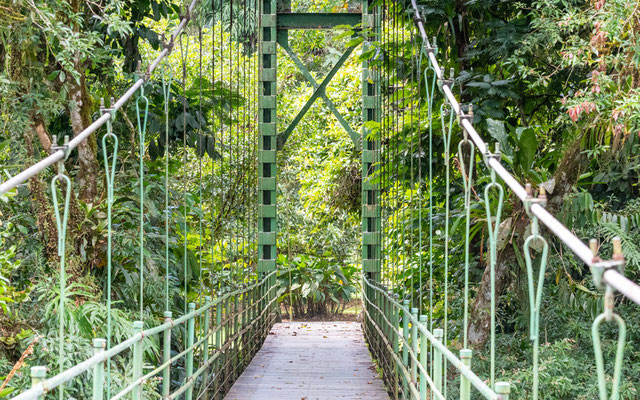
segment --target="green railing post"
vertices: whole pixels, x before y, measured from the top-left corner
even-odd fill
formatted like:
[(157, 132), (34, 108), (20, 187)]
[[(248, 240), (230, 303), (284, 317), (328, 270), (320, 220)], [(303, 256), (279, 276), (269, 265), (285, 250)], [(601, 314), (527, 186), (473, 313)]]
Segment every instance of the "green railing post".
[[(406, 372), (408, 369), (408, 359), (409, 327), (409, 317), (407, 314), (410, 304), (410, 300), (404, 300), (403, 303), (404, 307), (403, 314), (403, 339), (402, 358), (403, 368)], [(403, 395), (406, 399), (408, 392), (408, 383), (405, 375), (403, 372)]]
[[(427, 381), (425, 372), (427, 367), (427, 357), (428, 339), (426, 334), (420, 334), (420, 363), (422, 367), (420, 374), (419, 388), (420, 392), (420, 400), (426, 400), (427, 392)], [(428, 319), (428, 315), (420, 315), (420, 324), (423, 329), (427, 329), (427, 325), (426, 323)]]
[(240, 325), (240, 332), (244, 332), (241, 334), (240, 347), (240, 358), (241, 371), (244, 370), (245, 363), (246, 359), (247, 338), (246, 333), (244, 330), (246, 326), (247, 316), (247, 298), (246, 283), (244, 286), (245, 290), (242, 294), (240, 312), (241, 312)]
[[(93, 385), (92, 400), (103, 400), (104, 394), (104, 362), (100, 362), (94, 366), (93, 371)], [(95, 338), (93, 341), (94, 355), (96, 355), (105, 352), (106, 340), (99, 338)]]
[(381, 297), (383, 302), (383, 308), (382, 306), (383, 314), (381, 319), (384, 325), (384, 327), (383, 331), (388, 342), (390, 340), (391, 332), (391, 326), (385, 320), (385, 318), (389, 318), (390, 314), (390, 310), (389, 305), (390, 307), (389, 298), (383, 293), (381, 293)]
[[(193, 373), (193, 365), (194, 353), (193, 349), (195, 332), (195, 317), (191, 316), (188, 320), (187, 325), (187, 349), (189, 349), (186, 355), (186, 376), (185, 383), (189, 383), (192, 379)], [(193, 385), (186, 390), (185, 399), (188, 400), (192, 400), (193, 396)], [(195, 303), (188, 303), (188, 313), (190, 314), (195, 311)]]
[[(441, 392), (443, 385), (442, 357), (441, 353), (436, 346), (433, 347), (434, 355), (434, 382), (437, 390)], [(443, 337), (443, 330), (438, 328), (439, 329), (434, 329), (434, 339), (441, 342)]]
[(227, 348), (223, 352), (224, 356), (223, 361), (223, 367), (224, 373), (222, 378), (224, 383), (223, 386), (223, 390), (227, 391), (228, 387), (230, 373), (231, 351), (231, 343), (229, 342), (231, 326), (231, 297), (227, 297), (225, 300), (224, 315), (224, 322), (223, 324), (224, 328), (222, 346)]
[[(207, 337), (203, 344), (205, 345), (203, 350), (204, 354), (204, 364), (207, 365), (209, 358), (211, 337), (207, 336), (210, 332), (210, 317), (211, 309), (207, 309), (204, 315), (204, 335)], [(205, 367), (203, 387), (204, 387), (204, 400), (208, 400), (209, 396), (208, 386), (209, 376), (209, 367)], [(211, 296), (205, 296), (205, 304), (208, 305), (211, 301)]]
[[(171, 341), (172, 329), (170, 328), (165, 330), (163, 334), (163, 364), (168, 363), (171, 357)], [(163, 370), (162, 394), (162, 398), (165, 399), (169, 397), (170, 393), (170, 385), (171, 367), (169, 363)], [(172, 318), (172, 311), (164, 311), (164, 322), (167, 323), (171, 322)]]
[[(34, 387), (36, 386), (46, 379), (46, 375), (47, 369), (45, 366), (33, 366), (35, 367), (31, 367), (30, 371), (31, 379), (31, 386)], [(39, 396), (38, 395), (38, 400), (44, 400), (44, 394)]]
[[(142, 376), (143, 360), (143, 342), (144, 338), (141, 338), (133, 344), (133, 380), (135, 381), (139, 380)], [(133, 400), (142, 400), (142, 388), (143, 382), (138, 382), (135, 387), (132, 391), (132, 396)], [(144, 325), (143, 321), (134, 321), (133, 326), (135, 334), (142, 332)]]
[[(470, 381), (464, 374), (460, 374), (460, 400), (470, 400)], [(468, 349), (461, 349), (460, 352), (460, 359), (464, 365), (471, 368), (472, 350)]]
[(510, 385), (509, 382), (497, 382), (495, 385), (495, 392), (500, 395), (500, 399), (503, 400), (509, 400), (510, 389)]
[(214, 373), (214, 389), (217, 393), (217, 391), (221, 382), (219, 380), (221, 368), (217, 368), (221, 365), (222, 353), (221, 349), (222, 345), (222, 302), (218, 302), (216, 306), (216, 326), (215, 345), (216, 353), (218, 353), (218, 357), (215, 363), (216, 367)]
[(240, 350), (239, 348), (241, 340), (238, 336), (235, 336), (239, 333), (240, 321), (241, 315), (239, 305), (239, 294), (234, 295), (234, 327), (233, 334), (235, 338), (234, 340), (233, 369), (233, 379), (239, 376), (238, 371), (238, 367), (240, 364)]
[[(396, 356), (399, 355), (399, 338), (398, 334), (399, 324), (399, 311), (397, 307), (398, 295), (396, 294), (392, 294), (393, 298), (391, 315), (391, 319), (393, 328), (393, 351)], [(397, 400), (398, 396), (399, 384), (399, 368), (397, 362), (393, 362), (394, 366), (394, 380), (393, 384), (394, 390), (394, 396)], [(389, 292), (392, 293), (392, 291)]]
[(412, 351), (414, 355), (414, 358), (412, 358), (411, 367), (411, 377), (413, 386), (417, 388), (417, 380), (418, 346), (418, 326), (417, 322), (418, 318), (418, 308), (412, 308), (411, 313), (413, 317), (413, 321), (411, 328), (411, 341)]

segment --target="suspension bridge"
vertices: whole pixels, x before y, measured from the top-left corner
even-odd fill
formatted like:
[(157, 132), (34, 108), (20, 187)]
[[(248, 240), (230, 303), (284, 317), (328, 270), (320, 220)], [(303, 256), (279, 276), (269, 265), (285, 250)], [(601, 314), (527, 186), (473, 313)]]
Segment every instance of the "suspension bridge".
[[(619, 238), (613, 240), (613, 256), (598, 255), (598, 242), (584, 243), (547, 210), (545, 192), (519, 183), (502, 163), (499, 146), (493, 151), (474, 127), (473, 109), (456, 100), (453, 71), (449, 77), (440, 66), (436, 39), (429, 40), (418, 4), (363, 1), (359, 11), (343, 13), (293, 13), (273, 0), (231, 1), (230, 27), (216, 29), (224, 11), (213, 9), (210, 18), (212, 45), (228, 37), (229, 45), (208, 50), (212, 59), (203, 61), (203, 29), (197, 22), (198, 0), (193, 1), (153, 62), (118, 100), (103, 104), (100, 117), (72, 140), (55, 141), (50, 155), (0, 184), (0, 194), (6, 194), (50, 168), (57, 169), (50, 186), (57, 225), (60, 282), (58, 349), (60, 365), (31, 367), (32, 387), (14, 395), (15, 400), (90, 398), (95, 400), (128, 398), (197, 399), (345, 398), (460, 399), (480, 398), (509, 400), (511, 385), (508, 379), (498, 378), (500, 361), (496, 356), (496, 319), (495, 270), (503, 204), (508, 190), (521, 201), (532, 226), (523, 250), (527, 268), (533, 354), (533, 398), (545, 397), (539, 393), (539, 330), (541, 295), (549, 249), (543, 234), (557, 238), (591, 269), (595, 285), (604, 292), (604, 312), (594, 320), (592, 335), (600, 400), (617, 399), (621, 381), (622, 377), (626, 327), (623, 317), (614, 312), (614, 292), (640, 305), (640, 287), (623, 275), (625, 263)], [(362, 323), (358, 324), (280, 324), (276, 289), (278, 220), (277, 193), (277, 157), (300, 121), (318, 99), (325, 103), (362, 154)], [(237, 247), (234, 260), (223, 259), (211, 249), (211, 262), (221, 262), (229, 271), (233, 285), (216, 283), (209, 276), (209, 291), (193, 294), (185, 282), (181, 316), (169, 311), (169, 277), (176, 265), (170, 265), (168, 250), (165, 262), (166, 308), (162, 315), (151, 315), (145, 308), (145, 200), (146, 186), (144, 161), (152, 147), (165, 146), (165, 185), (180, 189), (181, 182), (171, 182), (169, 164), (171, 135), (177, 135), (185, 143), (196, 142), (197, 150), (232, 170), (234, 163), (250, 166), (256, 175), (232, 182), (221, 168), (212, 171), (209, 190), (219, 190), (234, 183), (244, 202), (241, 211), (218, 216), (218, 226), (233, 225), (233, 216), (253, 221), (255, 229), (230, 232), (200, 225), (200, 231), (211, 229), (212, 241)], [(107, 190), (108, 228), (107, 337), (93, 339), (94, 355), (71, 366), (65, 364), (65, 341), (71, 333), (65, 330), (66, 246), (72, 180), (64, 162), (81, 143), (98, 134), (101, 138)], [(117, 343), (112, 337), (111, 275), (114, 227), (112, 213), (120, 150), (113, 123), (121, 109), (134, 98), (140, 144), (139, 196), (139, 289), (140, 319), (133, 324), (133, 335)], [(470, 249), (470, 214), (474, 181), (483, 163), (489, 178), (482, 192), (488, 227), (488, 262), (491, 268), (490, 341), (482, 356), (491, 360), (488, 374), (475, 374), (468, 339), (469, 264), (476, 257)], [(433, 163), (451, 161), (451, 143), (459, 142), (457, 154), (463, 176), (466, 235), (461, 329), (452, 331), (449, 310), (450, 165), (445, 170), (446, 200), (437, 206), (433, 201)], [(199, 110), (224, 98), (202, 82), (223, 78), (247, 100), (239, 110), (251, 124), (243, 124), (214, 107), (210, 108), (212, 124), (207, 127), (187, 117), (187, 103), (170, 98), (172, 84), (181, 79), (186, 96), (186, 49), (194, 43), (199, 47)], [(347, 29), (353, 38), (322, 82), (317, 82), (289, 45), (289, 31), (303, 29)], [(355, 49), (362, 45), (362, 129), (354, 129), (324, 92), (330, 82)], [(426, 94), (428, 113), (404, 104), (399, 90), (383, 90), (385, 54), (398, 54), (397, 38), (411, 37), (412, 78)], [(312, 95), (287, 127), (279, 125), (277, 109), (278, 45), (314, 89)], [(429, 141), (409, 144), (428, 152), (429, 164), (411, 171), (411, 208), (398, 211), (393, 205), (397, 176), (390, 173), (397, 164), (404, 130), (426, 128)], [(385, 248), (390, 217), (419, 220), (419, 234), (407, 233), (410, 248), (395, 253)], [(438, 240), (444, 248), (443, 302), (444, 318), (434, 317), (433, 252), (415, 251), (427, 243), (431, 250)], [(147, 134), (150, 103), (148, 85), (153, 78), (162, 85), (164, 128), (156, 138)], [(600, 331), (600, 325), (611, 322), (617, 327), (617, 346), (612, 366), (605, 368)], [(240, 45), (232, 45), (232, 30), (255, 30), (257, 57), (245, 57)], [(415, 291), (404, 292), (395, 285), (405, 265), (416, 264), (426, 273), (405, 279)], [(444, 159), (432, 159), (434, 129), (441, 129)], [(170, 128), (169, 108), (183, 107), (181, 128)], [(173, 71), (167, 60), (179, 45), (183, 71)], [(433, 231), (433, 212), (445, 214), (445, 233)], [(165, 190), (166, 245), (169, 241), (169, 192)], [(206, 251), (200, 242), (200, 271), (207, 271)], [(210, 135), (188, 136), (189, 125)], [(182, 217), (187, 221), (187, 194), (185, 188)], [(231, 67), (230, 58), (244, 65), (243, 70)], [(203, 62), (209, 62), (210, 78), (203, 74)], [(188, 158), (187, 151), (172, 156)], [(204, 210), (207, 205), (189, 205)], [(541, 250), (532, 258), (532, 249)]]

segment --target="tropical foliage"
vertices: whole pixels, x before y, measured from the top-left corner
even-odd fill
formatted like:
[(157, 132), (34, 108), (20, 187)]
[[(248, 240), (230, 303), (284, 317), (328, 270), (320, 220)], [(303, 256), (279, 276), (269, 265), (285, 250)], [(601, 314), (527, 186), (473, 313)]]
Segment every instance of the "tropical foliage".
[[(119, 141), (113, 212), (114, 228), (112, 290), (108, 294), (106, 190), (102, 151), (114, 156), (112, 141), (103, 148), (101, 130), (64, 163), (73, 181), (67, 249), (67, 289), (64, 299), (69, 341), (65, 342), (66, 367), (91, 355), (91, 339), (105, 336), (106, 297), (113, 299), (113, 342), (129, 336), (142, 299), (144, 319), (149, 326), (161, 321), (167, 287), (170, 310), (180, 316), (187, 302), (246, 284), (255, 278), (256, 261), (256, 103), (248, 93), (257, 86), (256, 23), (249, 8), (213, 1), (220, 12), (211, 14), (210, 2), (201, 2), (187, 35), (177, 41), (166, 68), (154, 75), (144, 89), (150, 105), (148, 133), (142, 142), (137, 134), (135, 101), (128, 103), (112, 124)], [(628, 278), (640, 281), (640, 102), (638, 88), (640, 80), (640, 7), (631, 0), (469, 0), (419, 0), (419, 4), (445, 70), (454, 69), (455, 93), (466, 107), (473, 103), (474, 122), (486, 141), (500, 143), (502, 160), (518, 180), (548, 191), (548, 209), (582, 240), (599, 239), (603, 256), (611, 254), (611, 237), (621, 236)], [(326, 93), (355, 132), (361, 132), (361, 60), (368, 59), (382, 71), (385, 119), (367, 126), (392, 151), (379, 179), (389, 183), (382, 194), (386, 283), (401, 296), (420, 299), (438, 322), (450, 321), (449, 346), (461, 347), (464, 276), (464, 207), (462, 173), (456, 150), (462, 135), (454, 125), (449, 157), (445, 159), (443, 135), (449, 117), (437, 88), (430, 121), (425, 83), (432, 83), (408, 9), (409, 1), (378, 1), (398, 35), (356, 49), (333, 79)], [(134, 81), (139, 60), (146, 66), (161, 50), (161, 41), (177, 24), (183, 3), (169, 0), (40, 1), (0, 1), (0, 173), (3, 180), (45, 156), (66, 135), (75, 136), (99, 115), (102, 97), (107, 105)], [(359, 151), (321, 98), (308, 111), (278, 156), (278, 298), (297, 318), (340, 311), (359, 291), (361, 180)], [(48, 183), (57, 171), (49, 170), (0, 198), (0, 377), (16, 372), (0, 391), (0, 398), (28, 385), (30, 365), (58, 366), (56, 344), (60, 301), (56, 222)], [(541, 392), (545, 399), (591, 399), (597, 395), (589, 325), (602, 308), (602, 293), (594, 286), (589, 270), (545, 230), (553, 251), (545, 278), (541, 326)], [(499, 376), (511, 381), (515, 398), (531, 396), (529, 309), (522, 246), (531, 229), (525, 208), (509, 193), (503, 211), (497, 272)], [(487, 220), (482, 192), (490, 178), (476, 153), (471, 215), (470, 341), (476, 350), (473, 367), (484, 377), (489, 366), (485, 353), (488, 337)], [(362, 31), (292, 31), (289, 45), (319, 83), (350, 44), (362, 43)], [(284, 131), (314, 90), (281, 47), (278, 51), (278, 118)], [(640, 386), (639, 308), (618, 296), (615, 307), (627, 322), (628, 331), (621, 398), (637, 399)], [(358, 11), (358, 2), (337, 0), (298, 0), (291, 3), (292, 10), (325, 12)], [(114, 385), (120, 387), (130, 369), (125, 358), (114, 360)], [(145, 184), (144, 205), (140, 204), (138, 150), (146, 149), (143, 167)], [(69, 387), (70, 395), (86, 399), (90, 383), (78, 382)], [(141, 209), (144, 217), (144, 263), (140, 269), (139, 222)], [(444, 202), (450, 198), (450, 224), (446, 231)], [(149, 343), (147, 359), (157, 358), (157, 343)], [(230, 22), (234, 14), (246, 19), (242, 29)], [(146, 279), (141, 299), (138, 286), (141, 269)], [(604, 355), (610, 360), (615, 349), (607, 342)], [(429, 131), (433, 131), (433, 151), (428, 154)], [(452, 184), (444, 183), (448, 168)]]

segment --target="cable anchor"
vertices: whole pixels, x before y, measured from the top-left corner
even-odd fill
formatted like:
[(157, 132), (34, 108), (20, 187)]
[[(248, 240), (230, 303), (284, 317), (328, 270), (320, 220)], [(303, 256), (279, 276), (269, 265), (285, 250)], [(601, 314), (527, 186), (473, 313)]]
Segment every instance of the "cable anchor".
[[(135, 75), (139, 78), (137, 79), (141, 79), (146, 83), (150, 80), (151, 74), (149, 70), (150, 65), (144, 73), (141, 70), (141, 62), (142, 61), (138, 60), (136, 68)], [(143, 86), (141, 86), (141, 90), (143, 91)]]
[(599, 257), (598, 252), (599, 247), (597, 239), (591, 239), (589, 243), (593, 256), (590, 268), (593, 278), (594, 285), (600, 290), (605, 290), (607, 286), (603, 280), (604, 273), (610, 269), (614, 269), (621, 274), (624, 274), (625, 260), (622, 251), (621, 241), (620, 237), (615, 236), (612, 240), (613, 244), (613, 257), (609, 260), (603, 260)]
[(534, 204), (538, 204), (543, 207), (546, 207), (547, 203), (546, 189), (542, 186), (539, 187), (538, 197), (534, 197), (534, 193), (532, 185), (528, 182), (525, 186), (525, 190), (527, 194), (527, 196), (523, 201), (527, 215), (532, 219), (538, 219), (531, 213), (531, 206)]
[(185, 20), (188, 22), (192, 19), (192, 14), (189, 8), (189, 6), (186, 6), (182, 15), (180, 15), (180, 20), (184, 19)]
[(166, 37), (164, 33), (161, 35), (162, 47), (164, 49), (166, 49), (168, 54), (172, 53), (173, 50), (175, 45), (175, 41), (173, 36), (172, 35), (169, 41), (166, 40)]
[(463, 123), (466, 119), (470, 124), (473, 124), (474, 117), (473, 110), (473, 104), (469, 104), (468, 107), (467, 113), (464, 113), (461, 106), (460, 112), (461, 111), (459, 115), (458, 116), (458, 123), (461, 128), (462, 128), (464, 136), (463, 142), (467, 143), (468, 141), (468, 133), (467, 129)]
[(63, 158), (57, 162), (58, 172), (59, 177), (65, 173), (64, 162), (67, 160), (70, 154), (69, 141), (69, 136), (67, 135), (64, 136), (63, 145), (57, 145), (58, 139), (57, 135), (52, 135), (52, 144), (50, 148), (50, 154), (54, 154), (58, 151), (62, 150), (64, 154)]
[(100, 102), (99, 113), (103, 115), (109, 113), (111, 118), (106, 122), (110, 123), (109, 122), (114, 120), (116, 115), (116, 110), (114, 107), (115, 102), (113, 97), (111, 97), (110, 100), (110, 106), (106, 108), (104, 98), (101, 98)]
[(495, 159), (499, 161), (501, 160), (501, 153), (499, 143), (495, 143), (495, 152), (491, 152), (490, 148), (488, 143), (485, 143), (485, 147), (486, 149), (484, 153), (483, 154), (484, 163), (488, 166), (491, 159)]
[(448, 86), (451, 89), (453, 89), (453, 85), (455, 80), (455, 71), (452, 67), (450, 70), (449, 79), (444, 78), (445, 74), (444, 67), (441, 67), (440, 71), (440, 75), (443, 77), (438, 79), (438, 86), (441, 91), (443, 90), (444, 86)]

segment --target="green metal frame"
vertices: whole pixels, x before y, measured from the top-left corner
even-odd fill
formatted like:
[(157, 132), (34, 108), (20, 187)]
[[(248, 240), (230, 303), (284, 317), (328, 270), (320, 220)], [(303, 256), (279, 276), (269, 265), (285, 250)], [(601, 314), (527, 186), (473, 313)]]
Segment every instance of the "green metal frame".
[(349, 135), (358, 150), (360, 147), (360, 135), (354, 130), (344, 118), (326, 94), (326, 87), (331, 80), (355, 48), (356, 47), (349, 47), (327, 76), (320, 85), (316, 82), (314, 78), (290, 47), (288, 41), (288, 30), (278, 30), (278, 43), (287, 53), (302, 74), (315, 89), (313, 95), (306, 103), (284, 133), (278, 136), (278, 149), (282, 147), (306, 112), (317, 99), (318, 97), (322, 98), (325, 103), (341, 125)]
[(277, 13), (278, 22), (276, 26), (280, 29), (329, 29), (341, 26), (355, 26), (361, 23), (361, 13)]
[(276, 90), (277, 86), (276, 75), (277, 58), (276, 53), (276, 23), (277, 19), (276, 10), (276, 0), (262, 0), (261, 17), (259, 27), (260, 48), (259, 85), (259, 183), (258, 192), (259, 196), (258, 217), (258, 273), (264, 276), (276, 268), (277, 207), (276, 202), (277, 172), (277, 154), (276, 145), (277, 131)]
[[(379, 183), (373, 183), (373, 178), (379, 169), (380, 155), (380, 137), (372, 137), (370, 130), (363, 126), (362, 131), (362, 258), (363, 273), (370, 279), (379, 282), (381, 278), (381, 222), (380, 189)], [(370, 68), (369, 61), (365, 59), (362, 66), (362, 79), (363, 119), (365, 123), (371, 121), (380, 122), (381, 118), (380, 101), (380, 85), (379, 74), (374, 68)], [(371, 35), (363, 45), (363, 51), (367, 50), (371, 42), (379, 40), (381, 29), (369, 1), (363, 0), (362, 5), (363, 14), (362, 19), (362, 29), (370, 29)]]
[[(379, 280), (381, 268), (380, 258), (381, 224), (379, 185), (372, 182), (372, 176), (377, 171), (380, 152), (380, 140), (369, 138), (370, 131), (364, 129), (360, 134), (352, 128), (328, 97), (325, 91), (331, 80), (352, 53), (356, 46), (349, 46), (321, 83), (318, 83), (289, 45), (288, 29), (330, 29), (342, 26), (357, 28), (373, 28), (374, 33), (364, 45), (378, 38), (380, 30), (370, 10), (368, 0), (363, 0), (363, 13), (277, 13), (277, 0), (263, 0), (259, 29), (260, 35), (260, 59), (259, 80), (260, 84), (259, 115), (259, 223), (258, 246), (259, 252), (258, 271), (262, 274), (275, 270), (277, 254), (277, 207), (276, 203), (277, 171), (277, 152), (282, 149), (300, 121), (317, 99), (321, 98), (350, 137), (357, 150), (362, 150), (363, 199), (362, 206), (362, 238), (363, 270), (371, 279)], [(278, 134), (276, 106), (277, 72), (276, 45), (281, 46), (314, 89), (313, 93), (286, 129)], [(369, 69), (369, 64), (366, 60), (363, 64), (362, 92), (363, 96), (363, 121), (380, 121), (379, 80), (376, 73)]]

